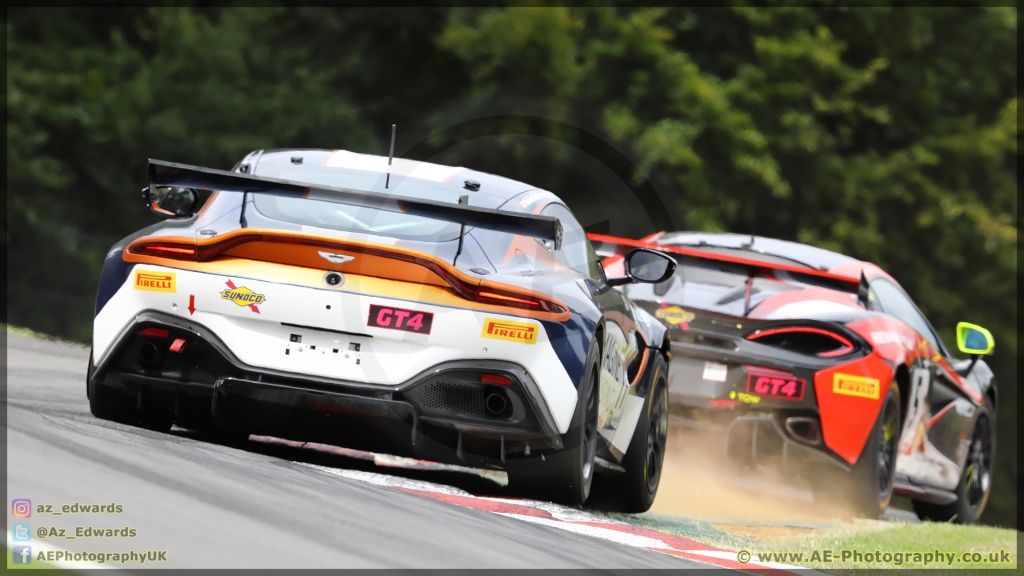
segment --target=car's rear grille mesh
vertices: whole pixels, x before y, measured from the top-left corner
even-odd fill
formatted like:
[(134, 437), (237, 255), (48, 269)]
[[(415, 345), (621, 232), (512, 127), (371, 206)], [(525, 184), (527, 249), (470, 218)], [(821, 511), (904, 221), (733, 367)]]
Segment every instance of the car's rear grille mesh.
[(436, 381), (419, 386), (407, 393), (408, 398), (419, 406), (423, 410), (429, 412), (446, 412), (479, 416), (485, 416), (485, 400), (484, 387), (479, 384), (466, 384)]
[(196, 341), (186, 347), (181, 356), (184, 364), (193, 376), (208, 376), (215, 380), (221, 377), (233, 374), (237, 372), (223, 357), (204, 342)]

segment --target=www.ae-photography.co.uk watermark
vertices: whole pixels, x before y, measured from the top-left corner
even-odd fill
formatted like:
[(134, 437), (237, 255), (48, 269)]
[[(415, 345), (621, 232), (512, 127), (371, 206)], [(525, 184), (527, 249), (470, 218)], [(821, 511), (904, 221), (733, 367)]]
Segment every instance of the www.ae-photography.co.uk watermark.
[(799, 565), (820, 563), (841, 566), (845, 564), (872, 564), (902, 566), (906, 565), (935, 566), (955, 566), (959, 564), (990, 564), (994, 567), (1003, 567), (1013, 565), (1015, 556), (1011, 551), (1003, 550), (983, 553), (979, 552), (948, 552), (940, 550), (918, 551), (901, 551), (893, 552), (874, 550), (843, 549), (839, 550), (824, 549), (809, 551), (765, 551), (751, 552), (747, 550), (740, 550), (737, 554), (737, 560), (743, 564), (751, 562), (763, 562)]

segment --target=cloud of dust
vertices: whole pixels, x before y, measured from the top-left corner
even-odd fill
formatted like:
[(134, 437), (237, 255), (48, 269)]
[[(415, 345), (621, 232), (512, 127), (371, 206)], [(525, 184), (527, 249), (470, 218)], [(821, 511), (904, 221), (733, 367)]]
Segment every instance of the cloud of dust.
[[(726, 459), (721, 432), (707, 432), (672, 424), (669, 431), (665, 460), (657, 495), (650, 512), (657, 514), (694, 518), (717, 522), (821, 523), (856, 516), (852, 508), (842, 502), (815, 502), (810, 483), (805, 479), (771, 468), (747, 469)], [(841, 495), (846, 487), (836, 485), (836, 494)]]

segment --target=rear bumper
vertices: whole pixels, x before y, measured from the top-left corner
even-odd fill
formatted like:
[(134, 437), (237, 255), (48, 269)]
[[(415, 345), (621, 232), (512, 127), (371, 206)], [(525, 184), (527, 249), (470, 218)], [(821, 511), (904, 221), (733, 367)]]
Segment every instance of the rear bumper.
[[(825, 444), (813, 377), (821, 366), (798, 364), (790, 358), (782, 359), (756, 356), (743, 351), (731, 351), (716, 347), (674, 343), (669, 389), (669, 400), (674, 412), (696, 427), (712, 430), (721, 435), (724, 454), (731, 460), (746, 464), (796, 470), (801, 467), (822, 465), (847, 470), (850, 466)], [(752, 386), (758, 369), (776, 370), (787, 373), (802, 381), (802, 392), (798, 399), (778, 398), (756, 393)]]
[[(96, 381), (137, 398), (141, 409), (173, 412), (180, 425), (207, 417), (221, 428), (300, 439), (331, 439), (351, 447), (422, 456), (430, 446), (454, 449), (460, 456), (501, 457), (531, 450), (562, 447), (561, 438), (537, 384), (523, 367), (511, 362), (492, 360), (468, 360), (440, 362), (396, 387), (309, 377), (254, 367), (239, 360), (212, 331), (199, 324), (160, 312), (148, 311), (135, 317), (123, 330), (93, 375)], [(480, 373), (505, 377), (510, 384), (481, 383)], [(172, 350), (174, 341), (186, 341), (177, 351)], [(504, 401), (503, 410), (491, 410)], [(141, 334), (145, 329), (156, 335)], [(490, 396), (499, 395), (501, 403)]]
[[(357, 387), (398, 389), (442, 363), (477, 358), (513, 362), (533, 375), (545, 404), (561, 434), (567, 430), (577, 401), (576, 378), (570, 375), (560, 353), (565, 343), (550, 339), (544, 321), (499, 310), (468, 308), (465, 301), (434, 286), (350, 274), (342, 290), (322, 286), (322, 271), (231, 259), (221, 262), (198, 263), (191, 269), (138, 264), (97, 314), (92, 328), (95, 363), (103, 365), (123, 338), (125, 327), (133, 324), (136, 318), (156, 310), (186, 327), (198, 324), (217, 336), (225, 356), (254, 374), (278, 374)], [(488, 323), (514, 322), (535, 330), (533, 343), (499, 337), (484, 330)], [(420, 317), (415, 331), (397, 328), (398, 318)], [(144, 285), (150, 276), (166, 278), (167, 288)], [(260, 303), (248, 305), (244, 296)], [(254, 275), (275, 280), (259, 280)]]

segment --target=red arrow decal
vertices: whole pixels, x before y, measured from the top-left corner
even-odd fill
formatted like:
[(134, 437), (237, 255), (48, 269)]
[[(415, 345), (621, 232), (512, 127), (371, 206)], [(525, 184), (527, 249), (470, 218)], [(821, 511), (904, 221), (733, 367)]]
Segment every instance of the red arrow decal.
[(250, 304), (249, 307), (252, 311), (256, 313), (260, 313), (259, 309), (258, 309), (257, 305), (253, 304)]
[(194, 314), (194, 312), (196, 309), (194, 305), (195, 297), (194, 295), (190, 295), (190, 301), (188, 309), (190, 313), (190, 315)]
[(229, 289), (236, 289), (236, 287), (233, 283), (233, 281), (229, 279), (226, 283)]

